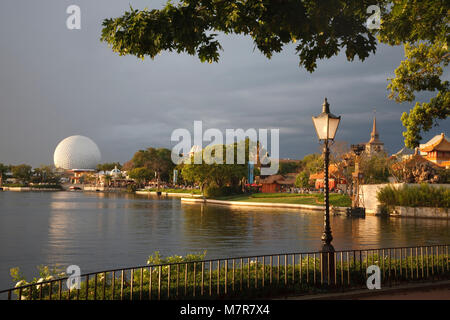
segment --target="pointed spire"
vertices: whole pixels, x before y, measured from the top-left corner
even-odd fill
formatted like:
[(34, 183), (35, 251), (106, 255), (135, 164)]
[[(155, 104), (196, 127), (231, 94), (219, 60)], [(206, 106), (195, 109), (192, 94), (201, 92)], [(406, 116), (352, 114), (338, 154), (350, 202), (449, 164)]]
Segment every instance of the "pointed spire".
[(379, 136), (376, 126), (376, 116), (374, 116), (373, 121), (373, 128), (371, 134), (371, 138), (378, 138)]

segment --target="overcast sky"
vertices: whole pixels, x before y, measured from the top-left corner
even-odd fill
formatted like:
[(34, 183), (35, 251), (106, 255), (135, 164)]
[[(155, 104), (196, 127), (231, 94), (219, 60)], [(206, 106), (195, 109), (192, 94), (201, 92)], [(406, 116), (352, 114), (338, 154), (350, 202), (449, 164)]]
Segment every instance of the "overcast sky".
[[(170, 135), (176, 127), (192, 130), (194, 120), (202, 120), (204, 128), (280, 128), (280, 157), (300, 158), (319, 149), (310, 116), (319, 114), (324, 97), (328, 97), (332, 112), (343, 117), (336, 139), (354, 144), (369, 141), (373, 112), (376, 107), (380, 137), (389, 152), (396, 152), (403, 146), (401, 114), (411, 108), (412, 104), (399, 105), (387, 99), (387, 79), (402, 60), (403, 47), (379, 46), (377, 53), (364, 61), (347, 62), (344, 55), (320, 62), (317, 71), (312, 74), (298, 67), (298, 59), (292, 45), (268, 61), (259, 51), (255, 50), (251, 39), (238, 36), (225, 36), (221, 38), (224, 49), (219, 64), (203, 64), (195, 57), (166, 52), (154, 59), (139, 60), (132, 56), (120, 57), (99, 41), (102, 19), (121, 15), (131, 4), (137, 8), (159, 8), (164, 1), (52, 0), (1, 0), (0, 8), (0, 163), (28, 163), (34, 166), (52, 163), (54, 150), (59, 141), (69, 136), (77, 134), (88, 136), (98, 144), (102, 154), (102, 162), (129, 160), (135, 151), (151, 146), (171, 148)], [(74, 3), (81, 7), (81, 30), (67, 30), (66, 25), (66, 7)], [(425, 136), (426, 140), (443, 131), (450, 124), (447, 119)]]

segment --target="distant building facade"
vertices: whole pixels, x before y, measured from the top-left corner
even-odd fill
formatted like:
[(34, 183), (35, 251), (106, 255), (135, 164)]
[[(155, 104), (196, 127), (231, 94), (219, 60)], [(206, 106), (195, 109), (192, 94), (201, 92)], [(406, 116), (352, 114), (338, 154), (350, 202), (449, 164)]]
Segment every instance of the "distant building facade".
[[(343, 190), (347, 184), (345, 177), (341, 175), (336, 165), (332, 164), (329, 167), (329, 189), (332, 190), (339, 189)], [(324, 171), (316, 173), (310, 175), (309, 179), (312, 184), (314, 184), (315, 189), (323, 189), (325, 185), (324, 180)]]
[(410, 149), (405, 146), (396, 153), (391, 156), (392, 157), (397, 159), (398, 160), (405, 160), (409, 159), (415, 155), (415, 150)]
[(69, 173), (70, 177), (69, 176), (70, 183), (75, 184), (81, 184), (85, 182), (86, 181), (83, 181), (85, 177), (91, 176), (95, 175), (96, 170), (94, 169), (73, 169), (71, 170), (67, 170), (67, 173)]

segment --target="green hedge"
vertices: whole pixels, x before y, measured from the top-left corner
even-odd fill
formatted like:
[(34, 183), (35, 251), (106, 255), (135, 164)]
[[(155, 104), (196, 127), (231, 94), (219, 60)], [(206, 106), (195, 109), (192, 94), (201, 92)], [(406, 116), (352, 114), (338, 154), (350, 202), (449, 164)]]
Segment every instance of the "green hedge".
[(222, 186), (220, 187), (215, 185), (211, 185), (204, 188), (204, 196), (207, 198), (215, 198), (240, 194), (243, 192), (238, 188), (240, 187)]
[(429, 207), (450, 208), (450, 188), (440, 187), (434, 187), (428, 184), (422, 184), (419, 186), (411, 186), (405, 185), (399, 188), (396, 188), (390, 185), (380, 190), (377, 194), (377, 198), (380, 203), (385, 206), (423, 207)]
[(28, 185), (27, 184), (17, 183), (10, 183), (8, 184), (3, 184), (3, 187), (28, 187)]

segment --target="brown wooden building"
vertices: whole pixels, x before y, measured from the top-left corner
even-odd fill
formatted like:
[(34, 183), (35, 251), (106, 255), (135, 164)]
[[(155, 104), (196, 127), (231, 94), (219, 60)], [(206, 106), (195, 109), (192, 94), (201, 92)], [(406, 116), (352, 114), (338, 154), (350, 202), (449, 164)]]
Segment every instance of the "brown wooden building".
[(262, 193), (273, 193), (282, 192), (291, 187), (294, 187), (297, 173), (289, 173), (285, 175), (272, 175), (260, 180), (260, 184), (262, 185), (261, 190)]

